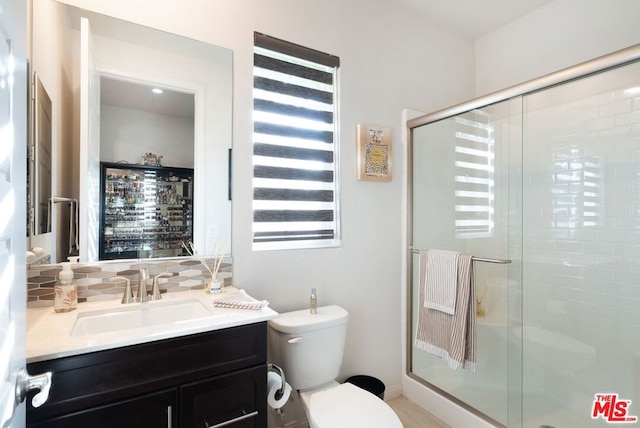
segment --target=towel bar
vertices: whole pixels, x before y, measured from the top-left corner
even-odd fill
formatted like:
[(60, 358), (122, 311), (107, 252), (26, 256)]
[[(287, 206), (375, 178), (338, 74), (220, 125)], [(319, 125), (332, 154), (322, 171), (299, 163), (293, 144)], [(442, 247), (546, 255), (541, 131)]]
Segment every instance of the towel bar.
[[(509, 264), (512, 262), (511, 259), (502, 259), (488, 258), (472, 256), (472, 261), (476, 261), (483, 262), (499, 264)], [(419, 254), (421, 250), (417, 249), (412, 249), (412, 253), (417, 254)]]

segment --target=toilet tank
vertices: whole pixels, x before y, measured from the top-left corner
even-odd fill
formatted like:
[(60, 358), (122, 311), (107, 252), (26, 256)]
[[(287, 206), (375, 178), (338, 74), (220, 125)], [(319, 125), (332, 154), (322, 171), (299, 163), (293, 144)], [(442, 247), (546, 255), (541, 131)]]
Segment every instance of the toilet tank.
[(339, 373), (342, 361), (348, 321), (348, 311), (338, 306), (333, 305), (318, 307), (317, 314), (311, 314), (308, 309), (280, 314), (279, 318), (269, 320), (269, 327), (272, 362), (283, 369), (288, 383), (296, 390), (304, 390), (313, 388), (335, 380)]

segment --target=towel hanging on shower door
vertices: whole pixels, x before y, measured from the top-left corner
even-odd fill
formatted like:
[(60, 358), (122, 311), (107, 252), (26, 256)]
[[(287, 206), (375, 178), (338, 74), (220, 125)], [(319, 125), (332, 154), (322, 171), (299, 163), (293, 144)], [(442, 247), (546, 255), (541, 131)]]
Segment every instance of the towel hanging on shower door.
[[(444, 359), (450, 368), (457, 370), (463, 369), (473, 371), (475, 370), (476, 353), (476, 311), (475, 292), (472, 256), (460, 254), (458, 258), (457, 271), (457, 295), (454, 315), (426, 307), (422, 304), (418, 304), (418, 317), (416, 333), (414, 344), (417, 348), (427, 351)], [(422, 250), (420, 254), (420, 267), (419, 302), (425, 302), (425, 282), (428, 259), (426, 251)]]
[(441, 250), (427, 250), (426, 255), (426, 269), (424, 274), (425, 290), (425, 296), (424, 303), (425, 307), (438, 310), (454, 316), (456, 303), (457, 287), (458, 257), (461, 253), (457, 251)]

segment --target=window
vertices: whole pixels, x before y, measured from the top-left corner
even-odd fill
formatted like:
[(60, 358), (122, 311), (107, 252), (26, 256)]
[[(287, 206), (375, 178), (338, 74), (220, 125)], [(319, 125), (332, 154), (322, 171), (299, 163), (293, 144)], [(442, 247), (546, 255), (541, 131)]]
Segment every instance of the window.
[(339, 58), (264, 35), (256, 32), (254, 36), (253, 179), (253, 250), (325, 247), (339, 245), (336, 150), (337, 72), (339, 65)]
[(583, 227), (601, 227), (603, 215), (601, 211), (603, 206), (602, 195), (602, 160), (598, 157), (591, 156), (585, 158), (581, 165), (579, 162), (572, 162), (572, 164), (577, 164), (578, 168), (582, 167), (582, 172), (583, 176), (582, 183)]
[(480, 238), (493, 236), (494, 228), (494, 146), (493, 129), (488, 115), (480, 110), (476, 110), (455, 118), (456, 129), (455, 164), (455, 222), (456, 238)]
[(584, 150), (579, 147), (569, 145), (569, 147), (561, 146), (553, 150), (552, 188), (551, 193), (553, 199), (552, 204), (553, 217), (551, 222), (552, 228), (577, 228), (581, 226), (585, 228), (601, 227), (604, 215), (603, 210), (603, 193), (602, 182), (603, 178), (602, 161), (599, 157), (585, 155)]

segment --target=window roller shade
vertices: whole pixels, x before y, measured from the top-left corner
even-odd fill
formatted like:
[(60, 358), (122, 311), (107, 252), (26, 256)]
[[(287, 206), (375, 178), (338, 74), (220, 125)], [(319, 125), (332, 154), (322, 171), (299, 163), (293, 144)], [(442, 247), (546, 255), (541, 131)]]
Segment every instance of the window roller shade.
[(254, 249), (273, 249), (319, 247), (336, 245), (338, 236), (335, 164), (335, 90), (336, 68), (340, 63), (336, 57), (255, 32), (254, 65), (254, 154), (253, 233)]
[(308, 48), (272, 37), (262, 33), (254, 32), (254, 46), (260, 47), (274, 51), (279, 52), (327, 66), (336, 68), (340, 66), (340, 62), (339, 57)]

